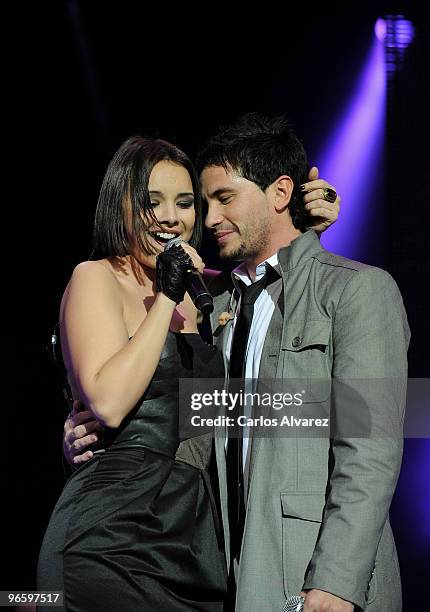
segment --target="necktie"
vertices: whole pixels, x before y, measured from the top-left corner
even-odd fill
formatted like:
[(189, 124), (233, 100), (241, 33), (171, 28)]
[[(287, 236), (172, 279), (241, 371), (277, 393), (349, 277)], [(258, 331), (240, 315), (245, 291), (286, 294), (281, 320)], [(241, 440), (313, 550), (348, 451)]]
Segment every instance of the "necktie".
[[(227, 456), (226, 460), (227, 468), (228, 508), (230, 532), (230, 549), (232, 563), (235, 558), (239, 559), (245, 516), (244, 490), (243, 481), (242, 440), (240, 433), (241, 428), (237, 424), (237, 418), (240, 414), (239, 407), (239, 400), (228, 414), (233, 418), (234, 426), (228, 428)], [(254, 311), (254, 305), (261, 292), (271, 283), (280, 277), (272, 267), (268, 266), (265, 276), (257, 282), (247, 285), (239, 281), (241, 294), (240, 309), (235, 325), (230, 357), (229, 378), (229, 392), (238, 392), (243, 386), (242, 381), (245, 375), (246, 355), (247, 344)], [(241, 379), (236, 381), (231, 379)]]

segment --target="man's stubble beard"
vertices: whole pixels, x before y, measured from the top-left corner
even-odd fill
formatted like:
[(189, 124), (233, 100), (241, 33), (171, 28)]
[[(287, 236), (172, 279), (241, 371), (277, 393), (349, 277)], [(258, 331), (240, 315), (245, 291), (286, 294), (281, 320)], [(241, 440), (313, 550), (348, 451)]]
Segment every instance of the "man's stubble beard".
[(259, 220), (257, 224), (244, 228), (239, 235), (241, 239), (241, 243), (235, 250), (224, 253), (220, 252), (220, 258), (230, 260), (241, 260), (258, 258), (266, 249), (270, 241), (270, 222), (268, 217)]

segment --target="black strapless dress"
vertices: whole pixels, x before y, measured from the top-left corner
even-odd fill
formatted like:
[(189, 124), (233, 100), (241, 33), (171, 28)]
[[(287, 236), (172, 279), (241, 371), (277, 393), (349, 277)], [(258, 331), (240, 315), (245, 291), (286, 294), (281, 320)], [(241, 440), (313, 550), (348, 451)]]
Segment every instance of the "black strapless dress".
[(41, 549), (38, 568), (38, 590), (64, 590), (64, 610), (71, 612), (150, 612), (221, 611), (226, 589), (226, 570), (221, 531), (216, 504), (208, 471), (212, 447), (211, 435), (205, 435), (180, 442), (178, 431), (178, 379), (192, 377), (223, 378), (222, 356), (206, 345), (198, 334), (182, 334), (169, 332), (160, 360), (151, 382), (142, 400), (118, 428), (107, 432), (108, 448), (95, 454), (93, 459), (76, 470), (69, 479), (53, 512)]

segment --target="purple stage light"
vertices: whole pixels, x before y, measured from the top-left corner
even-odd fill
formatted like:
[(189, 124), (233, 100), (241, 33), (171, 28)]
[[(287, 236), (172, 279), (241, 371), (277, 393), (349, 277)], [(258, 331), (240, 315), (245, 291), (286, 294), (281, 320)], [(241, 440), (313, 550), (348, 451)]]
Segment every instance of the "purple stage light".
[(366, 239), (375, 227), (378, 210), (373, 209), (382, 203), (376, 195), (380, 194), (384, 179), (384, 147), (386, 104), (386, 82), (384, 52), (384, 45), (376, 36), (351, 100), (331, 139), (322, 154), (318, 155), (320, 174), (335, 185), (343, 199), (342, 214), (333, 229), (323, 234), (322, 241), (326, 248), (347, 257), (365, 260), (368, 256), (368, 249)]
[(382, 18), (378, 18), (375, 24), (375, 34), (379, 41), (383, 42), (385, 40), (387, 29), (386, 25), (386, 21)]
[(375, 36), (388, 47), (393, 48), (406, 48), (413, 40), (415, 31), (412, 22), (408, 20), (402, 15), (388, 15), (383, 18), (378, 18), (375, 24)]
[(367, 58), (355, 91), (347, 108), (323, 154), (317, 156), (320, 168), (320, 175), (325, 177), (335, 185), (343, 199), (343, 211), (338, 222), (332, 230), (323, 235), (322, 240), (325, 247), (347, 257), (366, 260), (369, 255), (366, 237), (381, 245), (383, 240), (383, 222), (382, 218), (384, 169), (384, 152), (387, 82), (392, 81), (396, 70), (400, 67), (406, 47), (414, 40), (414, 25), (401, 15), (390, 15), (377, 20), (374, 28), (375, 36), (371, 50)]
[(383, 18), (378, 18), (375, 24), (375, 34), (379, 41), (384, 43), (386, 51), (386, 66), (387, 74), (390, 80), (393, 78), (395, 71), (400, 69), (406, 48), (411, 44), (414, 38), (415, 30), (413, 24), (402, 15), (387, 15)]

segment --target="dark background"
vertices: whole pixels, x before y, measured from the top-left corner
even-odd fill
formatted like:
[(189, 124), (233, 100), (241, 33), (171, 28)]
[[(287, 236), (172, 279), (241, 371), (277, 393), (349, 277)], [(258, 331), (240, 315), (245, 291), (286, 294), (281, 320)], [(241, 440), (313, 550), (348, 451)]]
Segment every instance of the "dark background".
[[(90, 255), (92, 222), (98, 191), (107, 163), (121, 142), (131, 134), (157, 135), (173, 141), (193, 156), (202, 140), (222, 124), (247, 111), (287, 112), (305, 143), (311, 162), (326, 140), (352, 90), (373, 34), (373, 26), (377, 16), (400, 11), (415, 23), (415, 38), (388, 94), (383, 201), (375, 202), (375, 214), (369, 226), (363, 260), (385, 268), (394, 276), (403, 294), (411, 328), (410, 377), (429, 377), (429, 260), (425, 258), (430, 201), (428, 109), (429, 105), (428, 62), (430, 58), (429, 26), (423, 3), (357, 3), (357, 13), (346, 14), (333, 4), (324, 3), (325, 12), (287, 4), (257, 7), (209, 3), (193, 10), (169, 5), (152, 6), (139, 2), (58, 2), (41, 6), (16, 4), (17, 12), (3, 27), (12, 29), (12, 42), (5, 55), (11, 76), (6, 95), (11, 107), (3, 118), (4, 129), (13, 129), (13, 147), (5, 150), (13, 167), (6, 180), (13, 194), (4, 205), (12, 220), (4, 226), (5, 236), (14, 246), (3, 254), (3, 266), (7, 274), (7, 310), (4, 352), (9, 369), (4, 389), (10, 391), (4, 410), (8, 417), (6, 487), (3, 503), (8, 518), (3, 520), (5, 549), (2, 589), (34, 589), (37, 553), (51, 511), (65, 481), (61, 457), (61, 428), (67, 412), (45, 349), (57, 318), (60, 299), (72, 268)], [(404, 462), (391, 514), (401, 565), (406, 611), (426, 608), (422, 603), (429, 576), (430, 512), (429, 479), (430, 465), (429, 439), (407, 439)], [(209, 267), (221, 267), (210, 241), (202, 252)], [(342, 215), (348, 215), (348, 193), (343, 193)]]

